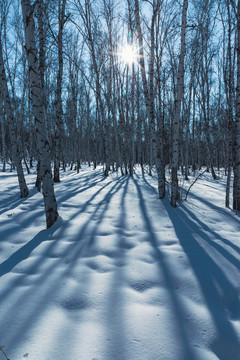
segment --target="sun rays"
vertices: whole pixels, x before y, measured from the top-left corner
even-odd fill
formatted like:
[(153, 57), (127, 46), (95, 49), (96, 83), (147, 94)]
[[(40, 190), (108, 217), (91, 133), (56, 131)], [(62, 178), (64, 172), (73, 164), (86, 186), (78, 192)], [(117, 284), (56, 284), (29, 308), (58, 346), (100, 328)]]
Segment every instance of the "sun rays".
[(119, 64), (124, 66), (122, 67), (128, 66), (131, 70), (132, 65), (136, 64), (134, 65), (140, 66), (139, 62), (139, 58), (142, 56), (139, 53), (139, 46), (138, 46), (136, 41), (132, 41), (132, 44), (130, 44), (130, 37), (128, 33), (128, 42), (127, 42), (123, 45), (119, 43), (117, 43), (117, 50), (109, 53), (114, 56), (114, 65)]
[(120, 61), (125, 65), (131, 66), (133, 63), (137, 63), (138, 55), (136, 48), (133, 47), (133, 45), (126, 44), (126, 45), (121, 47), (120, 52), (119, 50)]

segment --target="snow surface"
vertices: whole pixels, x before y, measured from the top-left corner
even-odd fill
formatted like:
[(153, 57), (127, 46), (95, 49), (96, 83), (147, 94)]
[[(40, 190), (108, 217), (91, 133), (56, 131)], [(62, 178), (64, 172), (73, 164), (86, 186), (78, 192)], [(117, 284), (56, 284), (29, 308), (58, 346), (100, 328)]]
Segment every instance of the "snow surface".
[[(176, 209), (170, 207), (168, 197), (162, 201), (158, 199), (156, 176), (143, 175), (136, 166), (134, 177), (118, 176), (117, 172), (104, 179), (102, 168), (93, 169), (84, 166), (78, 174), (69, 171), (62, 174), (62, 181), (55, 186), (60, 217), (51, 229), (46, 230), (42, 195), (34, 190), (35, 174), (25, 175), (31, 194), (25, 199), (20, 200), (16, 173), (0, 173), (0, 277), (0, 341), (9, 359), (48, 360), (240, 360), (240, 218), (231, 210), (224, 207), (226, 177), (221, 172), (218, 181), (213, 181), (206, 172), (192, 187), (187, 201), (182, 201)], [(182, 182), (183, 189), (187, 189), (194, 179), (193, 175), (189, 181)], [(0, 351), (0, 359), (4, 359), (4, 354)]]

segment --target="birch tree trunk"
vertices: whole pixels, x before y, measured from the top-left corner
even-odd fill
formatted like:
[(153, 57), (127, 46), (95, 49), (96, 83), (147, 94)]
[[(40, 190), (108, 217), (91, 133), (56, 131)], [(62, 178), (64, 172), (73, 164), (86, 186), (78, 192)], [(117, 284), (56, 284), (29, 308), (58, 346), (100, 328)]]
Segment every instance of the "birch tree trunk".
[(47, 228), (51, 227), (58, 217), (57, 205), (54, 190), (51, 167), (50, 148), (45, 125), (45, 120), (44, 97), (42, 86), (41, 87), (40, 74), (38, 63), (37, 50), (35, 36), (35, 27), (33, 15), (33, 8), (30, 4), (30, 0), (21, 0), (26, 43), (26, 47), (29, 70), (33, 108), (33, 113), (35, 118), (37, 141), (39, 156), (41, 164), (41, 176), (46, 217)]
[[(37, 3), (37, 11), (38, 27), (38, 31), (39, 53), (39, 72), (40, 80), (43, 96), (43, 105), (46, 113), (47, 105), (45, 89), (45, 81), (46, 53), (45, 51), (46, 47), (45, 45), (46, 41), (46, 37), (43, 18), (44, 18), (44, 5), (45, 5), (43, 1)], [(37, 166), (37, 175), (35, 183), (35, 186), (40, 193), (41, 189), (41, 162), (38, 153)], [(29, 84), (30, 90), (31, 88), (31, 84)], [(30, 83), (30, 78), (29, 81)]]
[[(191, 67), (191, 75), (189, 85), (189, 95), (187, 108), (186, 113), (185, 135), (184, 144), (185, 142), (185, 153), (184, 160), (185, 166), (184, 164), (185, 170), (185, 180), (188, 180), (189, 172), (189, 168), (190, 162), (191, 160), (193, 166), (193, 158), (190, 160), (191, 149), (190, 138), (190, 130), (191, 106), (193, 103), (193, 117), (192, 121), (194, 127), (195, 106), (194, 102), (195, 90), (195, 85), (194, 83), (197, 66), (197, 56), (198, 50), (195, 45), (195, 48), (193, 49), (191, 57), (192, 57), (193, 63)], [(192, 135), (194, 138), (194, 130), (193, 128)], [(193, 157), (193, 152), (192, 151), (192, 155)]]
[(154, 107), (154, 101), (151, 97), (153, 90), (153, 83), (154, 61), (154, 27), (156, 15), (155, 2), (153, 6), (154, 7), (153, 11), (151, 29), (151, 49), (150, 70), (150, 88), (149, 88), (146, 75), (145, 62), (144, 54), (143, 49), (143, 38), (141, 24), (140, 20), (139, 1), (135, 0), (135, 13), (136, 25), (138, 34), (139, 48), (139, 59), (140, 67), (142, 78), (143, 88), (145, 103), (147, 114), (150, 126), (150, 144), (149, 152), (150, 150), (149, 159), (149, 175), (151, 175), (151, 171), (153, 160), (156, 154), (156, 137), (155, 130)]
[(88, 43), (89, 49), (90, 49), (93, 66), (93, 70), (95, 75), (96, 87), (95, 94), (96, 92), (96, 98), (98, 102), (99, 106), (99, 112), (102, 122), (102, 127), (103, 137), (102, 139), (105, 164), (104, 176), (108, 177), (110, 168), (110, 144), (108, 130), (108, 122), (106, 118), (104, 105), (102, 96), (100, 76), (100, 68), (98, 64), (97, 57), (97, 49), (95, 45), (94, 38), (95, 34), (94, 33), (93, 20), (94, 18), (91, 6), (90, 1), (85, 1), (84, 8), (82, 4), (80, 7), (81, 9), (80, 13), (83, 20), (85, 26)]
[(5, 135), (5, 123), (4, 119), (3, 104), (3, 99), (1, 95), (0, 96), (0, 115), (1, 129), (1, 133), (2, 151), (2, 161), (3, 165), (2, 170), (4, 173), (6, 170), (6, 152)]
[(238, 0), (237, 7), (237, 64), (237, 77), (236, 100), (236, 112), (234, 128), (235, 132), (234, 152), (233, 171), (234, 171), (233, 194), (233, 207), (236, 211), (240, 211), (240, 0)]
[(171, 206), (175, 207), (177, 206), (176, 202), (178, 198), (178, 179), (177, 172), (178, 168), (179, 150), (179, 128), (180, 118), (181, 106), (184, 90), (184, 68), (185, 46), (185, 37), (187, 12), (188, 4), (188, 0), (184, 0), (183, 5), (182, 15), (181, 36), (181, 48), (180, 52), (178, 72), (177, 81), (176, 95), (175, 106), (175, 114), (173, 126), (173, 152), (172, 156), (171, 179)]
[(162, 106), (164, 99), (162, 99), (161, 89), (161, 82), (163, 89), (166, 87), (164, 76), (162, 82), (161, 79), (160, 73), (162, 69), (163, 45), (167, 35), (167, 31), (166, 30), (162, 40), (160, 42), (160, 31), (161, 27), (160, 20), (160, 3), (161, 2), (157, 1), (157, 9), (156, 32), (156, 40), (155, 38), (156, 46), (156, 63), (157, 77), (158, 103), (157, 130), (157, 141), (156, 146), (157, 150), (156, 157), (156, 163), (158, 179), (158, 190), (159, 198), (162, 199), (164, 198), (166, 193), (165, 184), (166, 184), (165, 177), (165, 167), (164, 146), (164, 107)]
[(135, 70), (134, 63), (132, 64), (132, 68), (131, 81), (132, 79), (131, 86), (131, 129), (130, 134), (131, 132), (130, 143), (130, 176), (133, 176), (133, 170), (135, 159), (135, 148), (134, 144), (135, 134), (135, 100), (134, 102), (135, 94)]
[(29, 150), (30, 164), (30, 168), (34, 167), (33, 166), (33, 133), (34, 133), (33, 130), (32, 116), (31, 111), (31, 97), (30, 92), (31, 92), (30, 88), (30, 84), (29, 83), (28, 94), (28, 113), (29, 131)]
[(12, 108), (9, 94), (8, 90), (6, 74), (4, 66), (1, 37), (1, 32), (0, 35), (0, 97), (3, 97), (4, 101), (4, 106), (8, 121), (11, 147), (13, 161), (15, 166), (16, 166), (19, 185), (20, 190), (21, 198), (28, 197), (28, 189), (26, 184), (22, 166), (21, 159), (18, 147), (17, 136), (16, 132), (15, 123), (14, 113)]
[(58, 67), (57, 84), (57, 89), (56, 120), (55, 144), (55, 150), (54, 173), (54, 182), (60, 182), (60, 176), (59, 172), (60, 166), (60, 154), (61, 150), (60, 141), (62, 133), (63, 133), (62, 128), (63, 128), (62, 123), (62, 88), (63, 66), (63, 46), (62, 42), (63, 38), (63, 31), (65, 20), (65, 14), (66, 0), (61, 1), (59, 0), (58, 3), (58, 39), (57, 37), (58, 45), (58, 63), (59, 69)]
[[(225, 90), (227, 102), (227, 115), (228, 119), (227, 128), (227, 143), (226, 147), (227, 163), (227, 182), (226, 187), (225, 206), (229, 208), (230, 202), (230, 190), (232, 169), (233, 135), (233, 115), (234, 101), (233, 103), (234, 95), (234, 70), (233, 72), (234, 66), (234, 61), (232, 61), (232, 46), (231, 41), (232, 27), (230, 6), (229, 2), (226, 2), (227, 12), (228, 16), (227, 17), (228, 28), (227, 35), (227, 43), (228, 41), (226, 57), (223, 51), (223, 57), (225, 61), (223, 61), (223, 74), (224, 78)], [(223, 50), (225, 49), (225, 39), (223, 36)], [(222, 14), (221, 14), (223, 25), (224, 21)], [(224, 29), (224, 37), (225, 35), (225, 27)]]

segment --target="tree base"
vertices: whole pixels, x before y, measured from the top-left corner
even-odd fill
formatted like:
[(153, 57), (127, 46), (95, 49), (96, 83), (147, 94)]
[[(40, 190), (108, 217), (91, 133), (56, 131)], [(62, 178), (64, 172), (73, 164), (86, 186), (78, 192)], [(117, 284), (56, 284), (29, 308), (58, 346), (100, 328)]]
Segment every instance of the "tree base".
[(56, 211), (58, 210), (50, 209), (49, 209), (46, 215), (46, 217), (47, 229), (51, 227), (56, 221), (59, 216), (58, 212)]
[(24, 198), (28, 196), (29, 192), (27, 187), (21, 190), (21, 198)]

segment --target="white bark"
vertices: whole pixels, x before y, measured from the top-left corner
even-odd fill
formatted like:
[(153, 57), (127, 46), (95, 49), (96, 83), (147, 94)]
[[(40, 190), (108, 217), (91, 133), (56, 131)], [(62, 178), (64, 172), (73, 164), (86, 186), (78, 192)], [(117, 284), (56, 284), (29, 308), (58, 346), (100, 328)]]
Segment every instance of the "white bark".
[(13, 111), (8, 90), (7, 83), (6, 75), (4, 67), (1, 38), (0, 39), (0, 95), (4, 100), (4, 106), (8, 121), (11, 147), (12, 154), (14, 165), (16, 166), (19, 185), (21, 197), (27, 197), (28, 193), (28, 189), (26, 184), (22, 166), (21, 159), (18, 147), (17, 140), (15, 124), (15, 120)]
[(40, 163), (41, 161), (41, 176), (43, 188), (43, 193), (46, 217), (47, 229), (57, 220), (58, 216), (57, 205), (54, 190), (51, 167), (50, 149), (46, 131), (45, 122), (44, 99), (43, 89), (42, 89), (38, 64), (37, 50), (35, 38), (35, 26), (33, 16), (33, 9), (30, 4), (30, 0), (21, 0), (26, 43), (26, 47), (29, 70), (33, 108), (33, 113), (35, 118), (37, 141)]
[(233, 187), (234, 185), (233, 194), (233, 207), (236, 211), (240, 211), (240, 0), (238, 0), (237, 9), (237, 77), (236, 100), (236, 107), (235, 126), (234, 128), (235, 132), (234, 155), (233, 169), (234, 171), (234, 180)]
[(2, 151), (2, 161), (3, 165), (2, 170), (4, 173), (6, 170), (6, 152), (5, 135), (5, 129), (3, 107), (3, 100), (1, 96), (0, 97), (0, 115), (1, 129), (1, 133)]
[(97, 53), (94, 40), (93, 27), (93, 15), (90, 2), (86, 0), (84, 10), (81, 5), (81, 11), (80, 13), (83, 19), (85, 26), (86, 33), (88, 40), (88, 44), (91, 54), (93, 66), (93, 70), (95, 74), (96, 88), (95, 93), (96, 91), (96, 98), (98, 102), (99, 106), (99, 112), (102, 122), (103, 137), (102, 141), (103, 145), (103, 150), (105, 162), (105, 166), (104, 175), (107, 176), (109, 175), (110, 163), (110, 145), (108, 131), (108, 123), (106, 118), (103, 100), (102, 95), (100, 77), (100, 69), (98, 65), (97, 58)]
[[(225, 90), (227, 102), (228, 128), (227, 126), (227, 138), (228, 142), (226, 147), (227, 163), (227, 182), (226, 187), (225, 206), (228, 207), (230, 206), (230, 191), (232, 168), (232, 164), (233, 156), (232, 158), (233, 142), (233, 116), (234, 100), (233, 102), (234, 96), (234, 65), (232, 57), (232, 45), (231, 41), (232, 27), (230, 6), (229, 2), (226, 3), (227, 11), (228, 28), (227, 35), (227, 51), (225, 51), (225, 27), (223, 27), (224, 31), (223, 40), (223, 69)], [(221, 14), (223, 25), (224, 23), (223, 15)]]
[(153, 11), (151, 29), (151, 45), (150, 68), (150, 87), (148, 84), (146, 74), (145, 61), (143, 47), (143, 38), (141, 24), (140, 20), (139, 1), (135, 0), (135, 13), (136, 25), (138, 34), (139, 46), (139, 60), (142, 78), (144, 96), (146, 109), (150, 127), (150, 146), (149, 151), (150, 149), (149, 160), (149, 175), (151, 175), (151, 168), (156, 156), (156, 143), (155, 124), (154, 105), (153, 92), (154, 58), (154, 27), (156, 16), (156, 8), (154, 5)]
[(55, 145), (55, 150), (54, 173), (54, 182), (60, 182), (60, 164), (61, 142), (61, 137), (63, 132), (62, 129), (63, 128), (62, 121), (62, 88), (63, 66), (63, 30), (65, 22), (65, 14), (66, 0), (59, 1), (58, 2), (58, 31), (58, 63), (59, 69), (58, 67), (57, 84), (57, 94), (56, 99), (57, 97), (56, 114), (56, 122)]
[(184, 68), (185, 46), (185, 42), (186, 20), (187, 16), (188, 0), (184, 0), (183, 5), (182, 15), (181, 36), (181, 48), (180, 52), (178, 72), (177, 81), (176, 98), (175, 103), (175, 114), (173, 126), (173, 152), (172, 157), (171, 180), (171, 205), (176, 208), (176, 202), (178, 198), (178, 179), (177, 174), (179, 154), (179, 128), (180, 118), (181, 106), (184, 90)]

